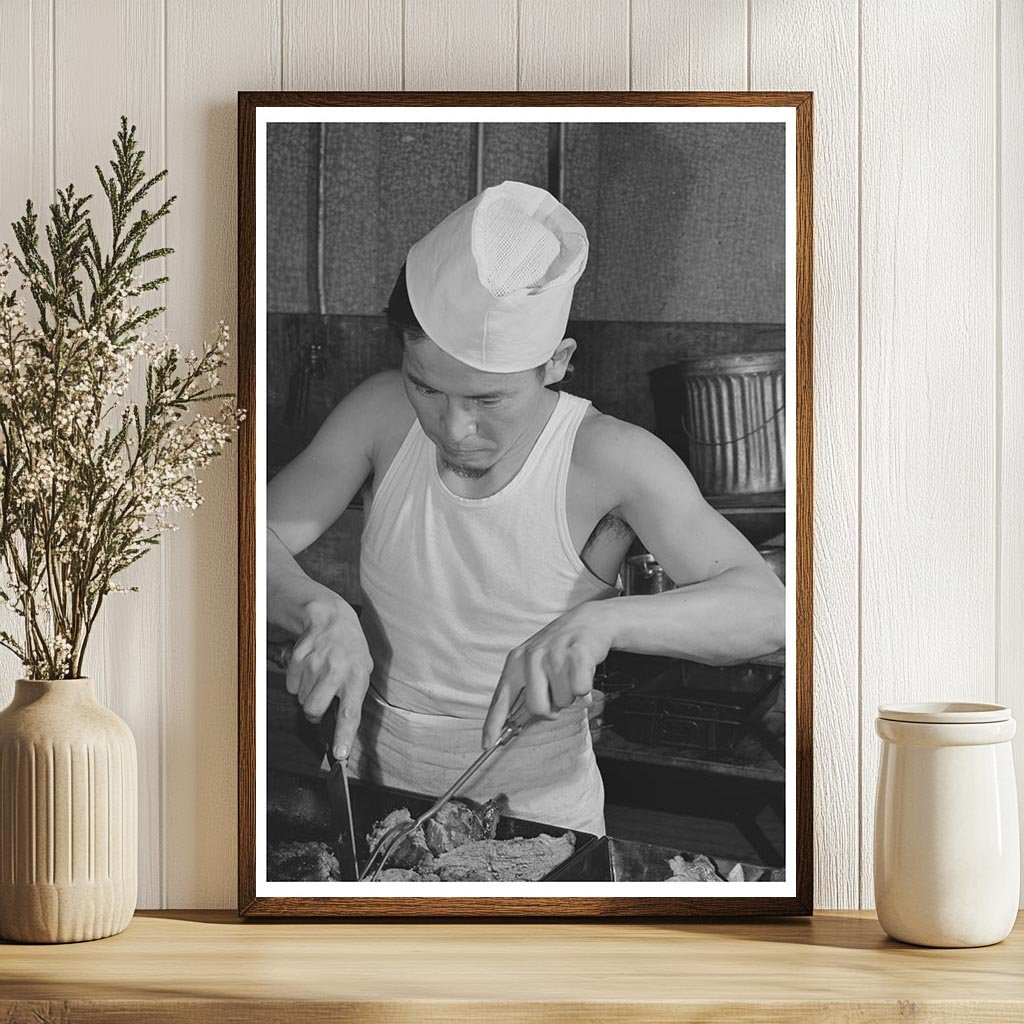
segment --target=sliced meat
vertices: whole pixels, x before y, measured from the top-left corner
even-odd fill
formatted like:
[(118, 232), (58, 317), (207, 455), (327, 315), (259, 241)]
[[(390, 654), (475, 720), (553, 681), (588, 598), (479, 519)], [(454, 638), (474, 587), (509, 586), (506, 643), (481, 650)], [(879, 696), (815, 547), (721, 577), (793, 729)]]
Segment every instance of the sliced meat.
[(569, 831), (559, 836), (541, 835), (533, 838), (517, 837), (506, 840), (488, 839), (467, 843), (434, 859), (433, 869), (443, 881), (538, 881), (571, 855), (575, 846), (575, 835)]
[(279, 842), (271, 844), (268, 849), (267, 866), (267, 878), (272, 881), (327, 881), (340, 880), (340, 866), (331, 848), (322, 842)]
[(426, 844), (435, 856), (442, 855), (467, 843), (494, 837), (501, 811), (496, 799), (477, 807), (458, 800), (453, 800), (439, 810), (436, 815), (425, 823), (424, 828)]
[[(482, 805), (462, 800), (453, 800), (403, 841), (389, 857), (378, 881), (537, 881), (571, 855), (575, 845), (575, 834), (568, 832), (560, 836), (544, 835), (528, 839), (523, 836), (502, 841), (494, 838), (500, 817), (507, 809), (507, 798), (500, 796)], [(414, 820), (407, 808), (398, 808), (376, 823), (366, 838), (371, 851), (395, 825), (407, 825)]]
[(679, 882), (723, 882), (724, 880), (718, 873), (714, 863), (703, 854), (699, 854), (688, 861), (684, 855), (673, 856), (667, 863), (673, 875), (666, 881)]
[(421, 874), (412, 869), (400, 868), (387, 868), (382, 870), (376, 881), (381, 882), (416, 882), (439, 881), (439, 876), (431, 872)]
[[(387, 859), (387, 867), (412, 869), (422, 872), (430, 872), (433, 859), (433, 854), (427, 845), (422, 829), (416, 829), (399, 844)], [(370, 850), (374, 851), (387, 832), (396, 825), (408, 825), (414, 820), (407, 808), (398, 808), (376, 822), (366, 838)]]

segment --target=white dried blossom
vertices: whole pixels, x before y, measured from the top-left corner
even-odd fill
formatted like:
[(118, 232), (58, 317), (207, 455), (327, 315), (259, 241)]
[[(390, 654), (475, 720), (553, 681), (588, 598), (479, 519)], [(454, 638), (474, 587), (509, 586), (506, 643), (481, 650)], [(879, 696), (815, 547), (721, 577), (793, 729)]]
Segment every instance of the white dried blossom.
[[(143, 310), (147, 263), (166, 254), (162, 248), (146, 252), (141, 240), (174, 200), (170, 197), (155, 211), (135, 210), (135, 223), (117, 226), (121, 243), (107, 254), (79, 242), (95, 236), (86, 202), (70, 187), (57, 193), (51, 220), (42, 233), (31, 203), (14, 227), (22, 256), (0, 244), (0, 570), (0, 597), (23, 622), (20, 639), (0, 630), (0, 644), (18, 654), (33, 677), (79, 675), (91, 625), (105, 595), (125, 591), (117, 575), (143, 555), (165, 530), (177, 529), (176, 514), (201, 505), (199, 471), (222, 451), (243, 417), (230, 398), (212, 409), (228, 354), (229, 328), (220, 321), (210, 342), (191, 348), (187, 356), (164, 336), (152, 337), (146, 326), (161, 310)], [(124, 205), (129, 196), (143, 194), (164, 175), (146, 179), (133, 128), (122, 118), (111, 178), (99, 173), (114, 222), (135, 204)], [(40, 235), (50, 242), (48, 254), (40, 248)], [(39, 314), (29, 318), (29, 301)]]
[[(34, 655), (25, 654), (26, 665), (33, 674), (70, 671), (79, 663), (82, 641), (80, 620), (70, 633), (56, 623), (65, 621), (74, 588), (85, 588), (90, 614), (107, 594), (129, 591), (113, 578), (150, 548), (145, 539), (178, 528), (175, 513), (195, 511), (202, 503), (198, 472), (221, 453), (244, 416), (231, 398), (222, 399), (213, 412), (197, 408), (221, 384), (219, 370), (226, 364), (229, 332), (222, 321), (211, 341), (183, 356), (178, 345), (138, 329), (126, 335), (117, 328), (139, 315), (130, 298), (140, 292), (141, 279), (115, 292), (104, 324), (65, 325), (61, 337), (30, 322), (18, 288), (13, 287), (14, 257), (7, 247), (0, 249), (0, 480), (8, 482), (0, 532), (0, 601), (35, 623)], [(148, 398), (140, 382), (148, 370), (153, 385)]]

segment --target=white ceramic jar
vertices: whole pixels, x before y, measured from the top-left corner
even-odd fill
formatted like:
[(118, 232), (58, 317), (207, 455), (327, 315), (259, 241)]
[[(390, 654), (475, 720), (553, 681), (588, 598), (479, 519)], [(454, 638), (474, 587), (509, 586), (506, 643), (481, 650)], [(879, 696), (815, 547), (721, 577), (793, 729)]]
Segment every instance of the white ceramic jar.
[(999, 942), (1009, 934), (1017, 914), (1019, 894), (1019, 848), (1018, 813), (1011, 744), (1016, 724), (1006, 706), (956, 702), (880, 706), (875, 728), (883, 741), (876, 807), (874, 861), (874, 892), (879, 923), (891, 937), (905, 942), (932, 947), (974, 947)]

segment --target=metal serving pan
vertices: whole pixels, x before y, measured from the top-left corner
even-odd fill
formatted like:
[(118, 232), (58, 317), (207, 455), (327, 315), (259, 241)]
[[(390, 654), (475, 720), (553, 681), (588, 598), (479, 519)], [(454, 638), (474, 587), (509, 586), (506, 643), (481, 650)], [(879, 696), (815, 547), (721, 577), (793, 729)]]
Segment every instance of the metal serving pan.
[[(322, 841), (333, 848), (335, 840), (324, 778), (320, 779), (277, 771), (269, 771), (267, 783), (267, 841)], [(366, 837), (375, 823), (393, 810), (404, 807), (415, 817), (431, 806), (435, 797), (370, 784), (353, 779), (350, 786), (353, 821), (356, 832), (356, 846), (360, 867), (368, 860), (369, 852)], [(542, 834), (558, 836), (570, 830), (575, 836), (575, 853), (540, 881), (553, 880), (556, 873), (600, 841), (596, 835), (509, 816), (501, 816), (495, 838), (508, 839), (519, 837), (532, 838)], [(349, 837), (342, 835), (341, 841), (347, 842)]]
[[(698, 854), (629, 840), (624, 840), (606, 836), (582, 850), (549, 874), (547, 881), (665, 881), (673, 875), (668, 862), (674, 857), (682, 855), (686, 860), (692, 860)], [(778, 881), (784, 879), (784, 871), (743, 863), (741, 867), (745, 881)], [(718, 857), (709, 857), (723, 881), (738, 862)]]

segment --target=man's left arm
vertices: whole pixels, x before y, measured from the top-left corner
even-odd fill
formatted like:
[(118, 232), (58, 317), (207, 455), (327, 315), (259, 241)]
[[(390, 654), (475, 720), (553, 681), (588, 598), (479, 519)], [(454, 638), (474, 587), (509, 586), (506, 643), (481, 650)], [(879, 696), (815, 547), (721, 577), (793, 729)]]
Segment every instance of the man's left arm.
[(670, 448), (645, 430), (615, 420), (605, 432), (610, 470), (620, 493), (618, 512), (677, 585), (677, 589), (655, 595), (626, 597), (580, 606), (580, 614), (593, 616), (593, 628), (608, 640), (609, 649), (673, 656), (713, 665), (736, 663), (779, 649), (785, 642), (785, 588), (744, 536), (705, 501), (686, 466)]
[(525, 689), (527, 705), (536, 716), (550, 718), (592, 689), (594, 671), (612, 649), (682, 658), (713, 665), (736, 663), (779, 649), (785, 642), (785, 588), (744, 536), (705, 501), (688, 469), (669, 447), (644, 429), (604, 416), (582, 455), (609, 491), (610, 501), (678, 587), (656, 595), (631, 596), (587, 602), (559, 617), (509, 654), (484, 725), (483, 747), (496, 740), (515, 694)]

